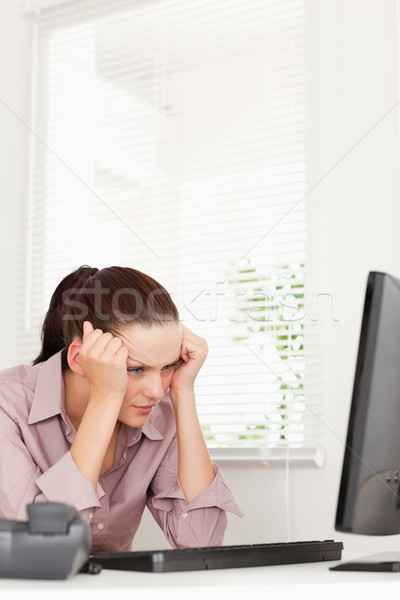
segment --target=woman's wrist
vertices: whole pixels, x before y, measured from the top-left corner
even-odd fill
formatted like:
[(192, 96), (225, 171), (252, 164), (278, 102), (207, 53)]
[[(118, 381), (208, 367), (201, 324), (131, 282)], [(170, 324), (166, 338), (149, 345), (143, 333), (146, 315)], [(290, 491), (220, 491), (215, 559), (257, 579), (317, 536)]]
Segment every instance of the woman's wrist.
[(110, 405), (121, 407), (124, 397), (124, 396), (121, 392), (112, 390), (112, 389), (106, 391), (102, 390), (97, 390), (93, 389), (90, 394), (88, 404), (86, 408), (86, 412), (91, 408), (98, 406), (104, 406), (106, 402)]
[(179, 404), (184, 403), (186, 404), (191, 402), (195, 405), (195, 398), (194, 387), (190, 387), (185, 389), (176, 389), (170, 388), (169, 393), (173, 406), (179, 406)]

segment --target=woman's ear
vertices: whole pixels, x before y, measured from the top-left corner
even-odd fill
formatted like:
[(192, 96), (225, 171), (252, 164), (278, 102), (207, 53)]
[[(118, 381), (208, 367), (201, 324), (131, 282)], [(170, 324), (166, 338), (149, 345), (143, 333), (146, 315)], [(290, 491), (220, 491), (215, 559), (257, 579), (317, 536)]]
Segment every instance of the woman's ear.
[(76, 338), (70, 345), (68, 349), (67, 356), (67, 361), (70, 369), (75, 373), (81, 376), (86, 376), (80, 365), (80, 359), (79, 355), (82, 344), (82, 340)]

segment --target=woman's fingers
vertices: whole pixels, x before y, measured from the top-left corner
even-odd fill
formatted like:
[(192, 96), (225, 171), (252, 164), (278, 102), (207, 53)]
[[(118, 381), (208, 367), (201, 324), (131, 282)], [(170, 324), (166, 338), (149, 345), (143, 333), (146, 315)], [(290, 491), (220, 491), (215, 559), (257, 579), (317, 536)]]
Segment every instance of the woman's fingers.
[(111, 342), (113, 342), (108, 351), (118, 350), (120, 346), (120, 340), (114, 336), (109, 332), (104, 332), (100, 329), (94, 329), (90, 322), (84, 322), (89, 324), (91, 329), (84, 327), (84, 335), (83, 339), (84, 351), (89, 352), (93, 356), (100, 357), (106, 350)]
[(123, 343), (121, 339), (116, 337), (112, 337), (106, 344), (103, 350), (103, 357), (107, 360), (108, 358), (112, 358), (117, 355), (119, 351), (123, 345)]
[(83, 337), (85, 337), (94, 330), (93, 325), (88, 321), (84, 321), (83, 326)]
[(188, 389), (192, 389), (196, 378), (199, 371), (206, 358), (208, 351), (208, 346), (206, 340), (197, 335), (183, 324), (182, 329), (181, 357), (185, 364), (176, 369), (171, 380), (170, 391), (174, 391)]
[(83, 327), (83, 332), (82, 345), (86, 351), (93, 347), (96, 342), (104, 333), (101, 329), (94, 329), (90, 322), (85, 321)]
[(128, 356), (128, 349), (122, 344), (118, 351), (116, 352), (116, 356), (119, 358), (126, 364), (126, 363)]

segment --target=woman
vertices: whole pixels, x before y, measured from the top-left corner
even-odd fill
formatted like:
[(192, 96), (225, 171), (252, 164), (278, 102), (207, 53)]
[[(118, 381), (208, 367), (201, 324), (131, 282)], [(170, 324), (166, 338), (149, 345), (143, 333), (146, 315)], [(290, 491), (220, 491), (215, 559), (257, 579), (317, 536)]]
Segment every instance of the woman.
[(33, 502), (58, 501), (73, 505), (92, 528), (92, 552), (129, 551), (146, 504), (173, 547), (221, 545), (226, 525), (226, 510), (242, 515), (216, 465), (211, 462), (200, 427), (195, 406), (194, 381), (207, 355), (207, 343), (180, 323), (177, 309), (167, 291), (151, 277), (131, 268), (113, 267), (100, 270), (83, 266), (63, 279), (54, 293), (42, 328), (42, 349), (32, 366), (19, 366), (0, 372), (0, 517), (26, 520), (26, 505)]

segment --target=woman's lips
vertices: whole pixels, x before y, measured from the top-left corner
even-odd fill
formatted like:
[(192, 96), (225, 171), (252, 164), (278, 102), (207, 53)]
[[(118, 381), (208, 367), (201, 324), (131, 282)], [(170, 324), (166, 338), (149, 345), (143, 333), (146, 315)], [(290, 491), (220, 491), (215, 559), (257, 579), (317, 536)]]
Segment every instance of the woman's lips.
[(150, 414), (154, 406), (155, 405), (148, 405), (144, 406), (132, 406), (141, 414)]

